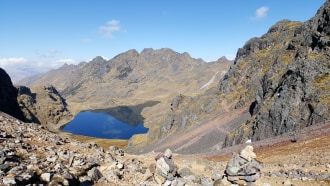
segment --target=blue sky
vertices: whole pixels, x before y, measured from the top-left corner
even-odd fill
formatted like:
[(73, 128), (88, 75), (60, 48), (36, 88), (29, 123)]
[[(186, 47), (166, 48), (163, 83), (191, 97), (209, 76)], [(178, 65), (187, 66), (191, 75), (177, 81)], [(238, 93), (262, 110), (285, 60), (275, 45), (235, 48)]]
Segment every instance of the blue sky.
[(300, 1), (296, 0), (229, 0), (225, 1), (217, 0), (104, 0), (48, 0), (0, 0), (0, 67), (5, 69), (14, 82), (21, 78), (62, 66), (64, 63), (77, 64), (82, 61), (88, 61), (98, 55), (110, 59), (117, 55), (130, 49), (135, 49), (139, 52), (145, 48), (159, 49), (164, 48), (170, 48), (180, 53), (187, 52), (194, 58), (201, 58), (206, 61), (213, 61), (223, 56), (233, 60), (238, 48), (242, 47), (246, 41), (253, 37), (259, 37), (268, 31), (271, 26), (283, 19), (298, 21), (306, 21), (315, 15), (318, 9), (324, 4), (325, 0)]

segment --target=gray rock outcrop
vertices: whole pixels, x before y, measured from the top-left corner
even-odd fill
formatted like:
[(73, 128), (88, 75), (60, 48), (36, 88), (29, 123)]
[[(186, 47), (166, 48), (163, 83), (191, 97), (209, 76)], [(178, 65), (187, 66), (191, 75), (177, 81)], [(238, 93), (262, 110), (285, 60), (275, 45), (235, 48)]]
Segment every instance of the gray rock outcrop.
[[(322, 124), (330, 119), (330, 103), (329, 99), (330, 85), (330, 53), (329, 48), (330, 44), (329, 29), (330, 3), (328, 0), (319, 10), (315, 16), (307, 22), (303, 23), (292, 22), (287, 20), (281, 21), (269, 29), (268, 33), (260, 38), (250, 40), (243, 48), (239, 50), (234, 65), (220, 84), (220, 92), (227, 94), (236, 90), (236, 87), (243, 83), (243, 86), (251, 93), (245, 96), (241, 94), (238, 103), (248, 103), (255, 100), (250, 109), (252, 116), (248, 121), (232, 133), (227, 136), (225, 146), (229, 146), (234, 144), (243, 143), (246, 139), (259, 140), (288, 133), (296, 134), (303, 128), (317, 124)], [(255, 74), (249, 78), (248, 74)]]

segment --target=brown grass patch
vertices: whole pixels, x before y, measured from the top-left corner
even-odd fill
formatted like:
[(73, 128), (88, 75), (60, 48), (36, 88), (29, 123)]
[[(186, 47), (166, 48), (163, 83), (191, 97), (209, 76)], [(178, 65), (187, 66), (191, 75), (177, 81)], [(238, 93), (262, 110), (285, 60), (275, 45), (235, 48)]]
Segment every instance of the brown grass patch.
[(126, 148), (128, 144), (128, 140), (114, 139), (109, 139), (92, 137), (80, 135), (74, 135), (70, 133), (62, 132), (58, 133), (63, 136), (65, 136), (85, 143), (95, 142), (95, 143), (103, 148), (105, 149), (103, 150), (108, 150), (110, 146), (116, 146), (122, 149), (124, 149)]

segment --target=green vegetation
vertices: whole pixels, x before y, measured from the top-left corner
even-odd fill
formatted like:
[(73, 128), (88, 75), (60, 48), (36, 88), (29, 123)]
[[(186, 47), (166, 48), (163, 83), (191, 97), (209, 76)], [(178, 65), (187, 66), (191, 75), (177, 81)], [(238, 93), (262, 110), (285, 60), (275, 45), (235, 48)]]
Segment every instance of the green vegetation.
[(322, 89), (320, 90), (329, 91), (330, 89), (330, 74), (324, 74), (324, 75), (315, 79), (314, 82), (318, 88)]
[(86, 136), (80, 135), (74, 135), (70, 133), (64, 132), (59, 132), (59, 134), (64, 136), (66, 137), (70, 137), (70, 138), (78, 140), (83, 142), (86, 143), (94, 142), (105, 149), (107, 149), (111, 146), (117, 146), (120, 148), (124, 149), (126, 148), (128, 144), (128, 140), (112, 139), (98, 138)]
[(285, 53), (279, 56), (279, 60), (285, 64), (286, 65), (290, 64), (293, 60), (291, 56), (289, 55), (291, 54)]
[(309, 60), (314, 60), (323, 61), (327, 61), (329, 60), (327, 55), (325, 53), (319, 52), (313, 52), (311, 53), (307, 56), (308, 61)]
[(144, 144), (149, 140), (147, 140), (148, 138), (146, 137), (149, 137), (145, 134), (137, 134), (133, 136), (132, 136), (129, 142), (130, 142), (130, 145), (132, 145), (136, 147), (140, 145), (140, 146)]
[(322, 91), (318, 96), (321, 101), (328, 105), (330, 104), (330, 74), (325, 74), (317, 78), (315, 78), (314, 82), (314, 86), (318, 89)]
[(301, 26), (302, 26), (303, 23), (302, 22), (293, 21), (289, 22), (286, 26), (287, 26), (287, 29), (292, 30), (293, 30)]
[(237, 130), (234, 131), (228, 134), (227, 137), (229, 140), (230, 141), (234, 140), (232, 139), (237, 139), (241, 141), (241, 142), (246, 139), (248, 139), (251, 131), (251, 127), (247, 124), (246, 123), (242, 123)]

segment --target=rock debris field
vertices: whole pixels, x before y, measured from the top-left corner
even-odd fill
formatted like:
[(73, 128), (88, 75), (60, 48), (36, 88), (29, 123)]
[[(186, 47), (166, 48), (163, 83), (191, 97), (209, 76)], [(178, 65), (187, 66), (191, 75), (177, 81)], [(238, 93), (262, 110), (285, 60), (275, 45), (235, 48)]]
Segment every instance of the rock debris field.
[[(40, 125), (22, 122), (4, 113), (0, 113), (0, 185), (7, 185), (122, 185), (158, 185), (155, 178), (154, 161), (157, 151), (141, 155), (126, 154), (124, 150), (114, 146), (105, 149), (93, 142), (85, 143), (47, 131)], [(259, 186), (280, 185), (330, 185), (330, 137), (325, 134), (329, 129), (328, 124), (315, 129), (313, 134), (302, 137), (296, 143), (278, 140), (276, 144), (256, 143), (256, 152), (259, 161), (265, 163), (262, 172), (262, 177), (254, 184)], [(231, 185), (225, 178), (221, 179), (223, 172), (232, 152), (229, 150), (224, 153), (208, 153), (201, 155), (188, 155), (174, 154), (174, 160), (179, 168), (178, 185), (213, 185), (216, 180), (221, 180), (221, 185)]]

